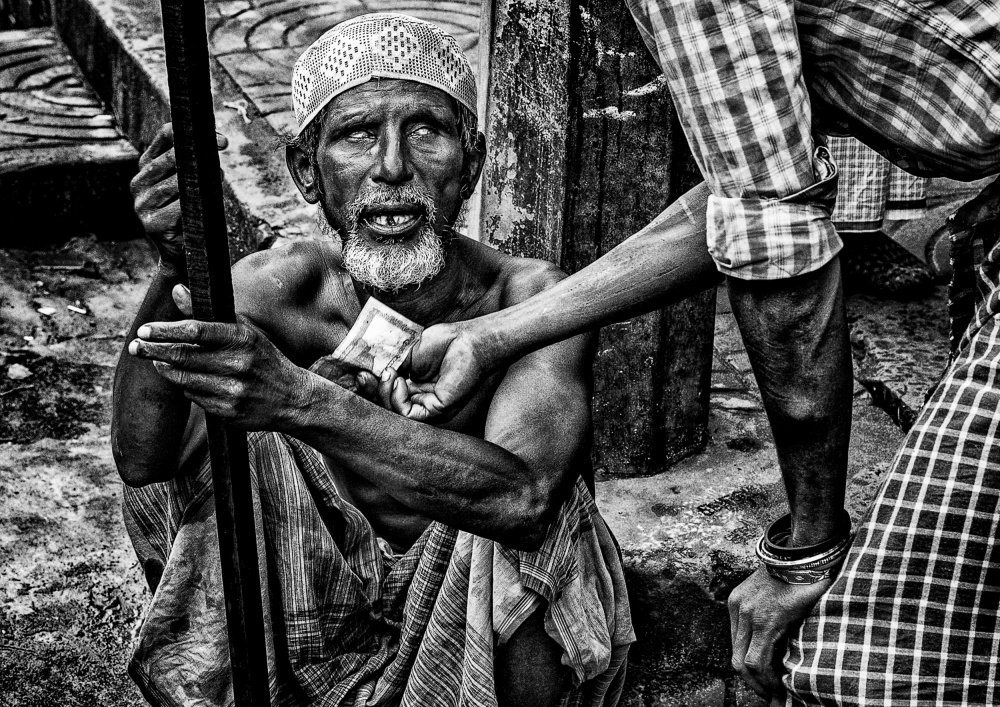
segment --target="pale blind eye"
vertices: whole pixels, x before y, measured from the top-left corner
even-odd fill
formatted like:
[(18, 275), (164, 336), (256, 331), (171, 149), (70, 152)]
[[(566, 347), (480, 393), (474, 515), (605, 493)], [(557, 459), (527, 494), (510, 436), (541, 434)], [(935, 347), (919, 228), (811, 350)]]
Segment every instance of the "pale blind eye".
[(357, 142), (370, 141), (375, 138), (371, 132), (363, 130), (357, 130), (349, 133), (345, 136), (348, 141)]

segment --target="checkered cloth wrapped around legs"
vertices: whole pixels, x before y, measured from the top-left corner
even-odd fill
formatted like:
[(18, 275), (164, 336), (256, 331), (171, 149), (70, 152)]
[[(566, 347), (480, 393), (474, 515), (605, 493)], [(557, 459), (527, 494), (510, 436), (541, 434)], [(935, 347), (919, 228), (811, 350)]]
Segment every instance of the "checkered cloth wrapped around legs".
[[(393, 555), (373, 533), (365, 517), (338, 494), (331, 474), (316, 451), (294, 439), (271, 433), (250, 434), (252, 484), (256, 500), (269, 633), (268, 648), (273, 705), (453, 705), (495, 707), (494, 646), (505, 641), (535, 610), (544, 610), (545, 631), (563, 648), (562, 661), (573, 677), (563, 705), (615, 705), (621, 692), (627, 648), (634, 639), (618, 550), (585, 485), (579, 480), (537, 553), (520, 552), (434, 522), (402, 557)], [(195, 472), (166, 483), (125, 490), (125, 520), (141, 563), (155, 592), (138, 637), (129, 671), (154, 706), (231, 704), (232, 694), (214, 508), (208, 462)]]

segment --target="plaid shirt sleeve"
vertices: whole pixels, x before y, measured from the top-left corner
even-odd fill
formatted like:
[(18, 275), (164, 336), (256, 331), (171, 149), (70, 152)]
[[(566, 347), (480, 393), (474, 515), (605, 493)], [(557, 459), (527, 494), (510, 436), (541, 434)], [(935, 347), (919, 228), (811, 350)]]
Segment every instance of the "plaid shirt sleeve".
[(801, 55), (792, 0), (627, 0), (647, 44), (663, 70), (683, 128), (712, 194), (708, 204), (708, 247), (721, 272), (742, 279), (780, 279), (816, 270), (834, 257), (842, 245), (830, 220), (836, 193), (836, 170), (825, 147), (814, 145), (810, 103), (803, 76)]

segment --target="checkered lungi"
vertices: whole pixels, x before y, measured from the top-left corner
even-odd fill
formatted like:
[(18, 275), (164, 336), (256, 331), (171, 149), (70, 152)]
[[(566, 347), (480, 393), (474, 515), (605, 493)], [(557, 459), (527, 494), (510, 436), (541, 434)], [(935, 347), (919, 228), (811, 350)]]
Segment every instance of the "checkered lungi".
[[(397, 705), (495, 707), (493, 653), (535, 610), (543, 610), (545, 630), (560, 646), (572, 680), (563, 705), (615, 705), (621, 692), (628, 646), (634, 639), (618, 550), (585, 485), (579, 481), (552, 525), (539, 552), (520, 552), (434, 522), (405, 554), (397, 557), (373, 532), (364, 516), (342, 498), (321, 456), (300, 441), (273, 433), (252, 433), (250, 437), (251, 477), (256, 507), (273, 705)], [(154, 594), (139, 632), (129, 671), (153, 706), (218, 706), (232, 704), (232, 688), (210, 467), (206, 460), (197, 470), (169, 482), (125, 491), (124, 508), (127, 527)]]
[(839, 175), (837, 202), (831, 218), (838, 232), (842, 233), (879, 231), (885, 221), (896, 221), (920, 218), (926, 213), (926, 193), (930, 178), (912, 176), (857, 140), (849, 137), (828, 137), (828, 142), (831, 158), (838, 167)]
[(974, 292), (979, 304), (947, 372), (924, 407), (893, 462), (875, 502), (862, 524), (840, 575), (791, 641), (785, 658), (788, 705), (937, 705), (943, 707), (1000, 704), (1000, 526), (1000, 304), (1000, 247), (991, 247), (980, 267)]

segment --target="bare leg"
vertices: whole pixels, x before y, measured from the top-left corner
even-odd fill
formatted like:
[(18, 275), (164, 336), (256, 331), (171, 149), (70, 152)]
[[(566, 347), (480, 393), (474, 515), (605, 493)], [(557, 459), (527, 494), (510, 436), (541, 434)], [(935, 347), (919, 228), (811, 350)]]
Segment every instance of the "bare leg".
[(551, 707), (558, 704), (564, 689), (569, 683), (569, 669), (561, 664), (562, 648), (544, 632), (544, 606), (530, 615), (505, 644), (497, 648), (495, 658), (495, 684), (500, 707)]

